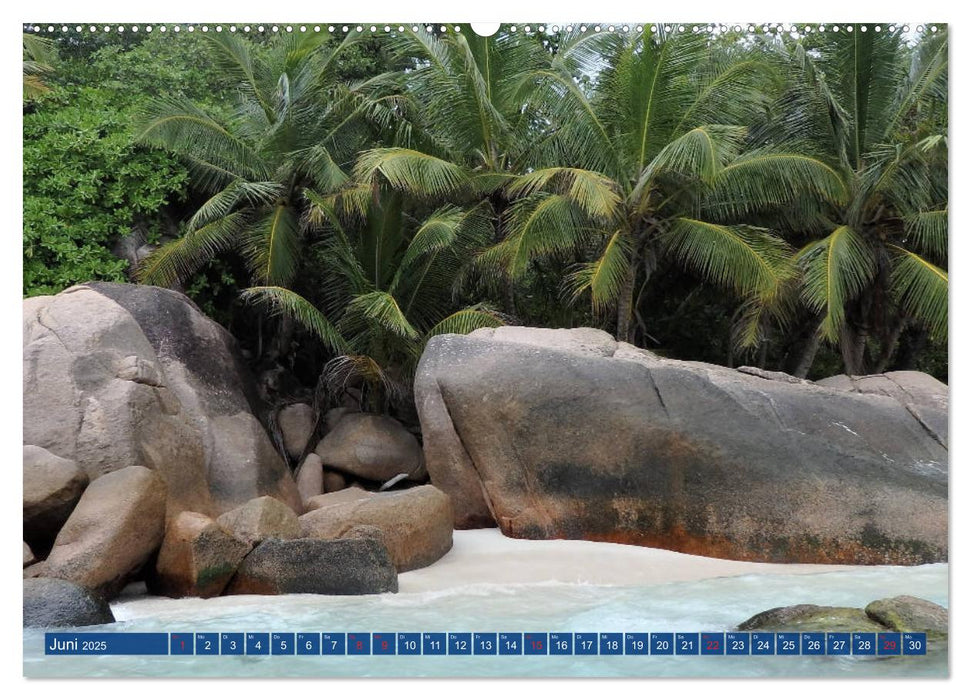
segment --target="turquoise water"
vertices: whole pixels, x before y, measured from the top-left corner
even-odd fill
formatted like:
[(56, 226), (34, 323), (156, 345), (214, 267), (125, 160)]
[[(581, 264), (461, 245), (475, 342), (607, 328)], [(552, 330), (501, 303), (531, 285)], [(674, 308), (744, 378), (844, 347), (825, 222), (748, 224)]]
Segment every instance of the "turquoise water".
[[(120, 622), (83, 631), (201, 632), (422, 632), (475, 631), (486, 632), (624, 632), (628, 631), (711, 632), (728, 630), (755, 613), (772, 607), (802, 603), (862, 606), (875, 599), (907, 593), (948, 605), (947, 564), (912, 567), (862, 567), (827, 573), (803, 575), (750, 575), (672, 584), (618, 587), (559, 583), (466, 585), (439, 591), (352, 597), (300, 595), (286, 596), (239, 596), (208, 600), (174, 600), (141, 596), (120, 599), (111, 606)], [(867, 659), (839, 657), (509, 657), (205, 657), (44, 657), (42, 631), (24, 630), (24, 674), (29, 677), (355, 677), (359, 676), (428, 677), (787, 677), (942, 677), (947, 675), (947, 650), (932, 651), (927, 657)]]

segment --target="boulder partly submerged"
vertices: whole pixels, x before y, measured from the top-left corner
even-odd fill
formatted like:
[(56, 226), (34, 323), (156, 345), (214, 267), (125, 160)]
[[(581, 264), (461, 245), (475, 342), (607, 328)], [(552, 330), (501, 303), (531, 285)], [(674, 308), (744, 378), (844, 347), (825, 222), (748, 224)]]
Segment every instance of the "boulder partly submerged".
[(423, 431), (425, 461), (432, 483), (451, 497), (458, 528), (498, 525), (507, 537), (599, 540), (644, 545), (709, 556), (754, 561), (873, 564), (914, 564), (947, 560), (947, 450), (938, 435), (897, 396), (827, 387), (789, 377), (660, 358), (592, 329), (561, 330), (502, 327), (430, 339), (414, 380), (416, 400)]
[(23, 627), (40, 628), (75, 627), (104, 624), (116, 622), (108, 604), (101, 596), (84, 587), (66, 580), (47, 578), (32, 578), (23, 580)]

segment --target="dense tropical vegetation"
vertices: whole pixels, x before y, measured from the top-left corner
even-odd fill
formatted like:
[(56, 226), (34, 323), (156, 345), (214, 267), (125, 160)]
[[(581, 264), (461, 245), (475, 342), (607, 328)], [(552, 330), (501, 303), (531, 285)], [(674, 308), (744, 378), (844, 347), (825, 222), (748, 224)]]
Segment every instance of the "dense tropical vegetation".
[(351, 393), (372, 410), (409, 414), (411, 378), (425, 342), (433, 335), (507, 323), (554, 326), (596, 325), (625, 341), (674, 357), (759, 366), (811, 377), (917, 367), (947, 380), (947, 36), (943, 28), (918, 34), (860, 25), (836, 31), (739, 33), (648, 25), (614, 33), (572, 28), (554, 34), (504, 30), (489, 38), (463, 31), (317, 32), (262, 34), (225, 31), (175, 35), (24, 36), (24, 294), (48, 294), (88, 279), (130, 280), (182, 289), (235, 334), (257, 371), (286, 376), (277, 392)]

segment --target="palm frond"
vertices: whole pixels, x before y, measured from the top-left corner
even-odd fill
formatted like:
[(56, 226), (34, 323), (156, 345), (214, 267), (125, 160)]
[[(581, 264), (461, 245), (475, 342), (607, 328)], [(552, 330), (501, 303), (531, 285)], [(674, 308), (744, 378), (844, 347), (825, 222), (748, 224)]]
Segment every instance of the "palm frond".
[(282, 314), (295, 320), (315, 336), (330, 350), (337, 353), (346, 352), (347, 343), (335, 327), (322, 312), (306, 299), (292, 290), (277, 286), (255, 286), (241, 291), (241, 299), (245, 302), (268, 308), (273, 314)]
[(946, 339), (948, 332), (948, 273), (914, 253), (898, 246), (890, 246), (893, 257), (893, 265), (891, 277), (891, 285), (903, 309), (912, 316), (928, 324), (932, 334), (938, 339)]
[(468, 175), (462, 167), (451, 162), (420, 152), (403, 148), (378, 148), (366, 151), (360, 155), (354, 170), (355, 178), (362, 181), (371, 182), (377, 174), (381, 175), (392, 188), (422, 197), (432, 197), (450, 195), (461, 189), (468, 180)]
[(592, 307), (595, 312), (602, 313), (608, 310), (617, 300), (624, 284), (631, 272), (630, 267), (631, 243), (628, 235), (619, 230), (612, 234), (599, 258), (594, 261), (581, 264), (578, 269), (571, 273), (566, 280), (565, 284), (573, 302), (577, 301), (586, 291), (590, 290)]
[(186, 280), (203, 265), (213, 259), (220, 253), (237, 246), (249, 224), (249, 218), (245, 212), (234, 212), (212, 221), (160, 247), (142, 261), (136, 274), (139, 281), (144, 284), (166, 287), (170, 287), (177, 282)]
[(678, 216), (661, 238), (662, 247), (684, 264), (714, 284), (733, 290), (741, 296), (771, 294), (794, 275), (787, 243), (766, 230), (751, 226), (717, 224)]
[(568, 196), (575, 203), (589, 216), (609, 220), (616, 217), (622, 201), (615, 182), (601, 174), (579, 168), (561, 167), (548, 167), (515, 177), (506, 185), (505, 192), (510, 199), (526, 197), (541, 189), (547, 188), (556, 193)]
[(479, 328), (496, 327), (505, 325), (505, 321), (499, 313), (485, 305), (479, 305), (465, 308), (451, 314), (433, 326), (426, 335), (426, 339), (440, 334), (467, 334)]
[(811, 243), (798, 252), (796, 258), (803, 270), (802, 297), (809, 308), (815, 312), (824, 314), (820, 333), (830, 342), (838, 339), (845, 317), (846, 305), (855, 298), (872, 279), (874, 274), (873, 255), (866, 242), (849, 226), (839, 226), (827, 237)]
[(250, 228), (243, 246), (243, 250), (255, 279), (267, 285), (287, 286), (293, 278), (300, 261), (298, 256), (300, 235), (297, 216), (292, 208), (284, 203), (278, 203)]
[(414, 340), (419, 338), (419, 333), (411, 324), (402, 312), (396, 299), (389, 293), (382, 291), (374, 291), (355, 297), (348, 305), (345, 315), (350, 319), (357, 317), (373, 322), (382, 328), (402, 338)]
[(907, 218), (907, 234), (913, 241), (917, 248), (925, 252), (937, 260), (941, 261), (947, 259), (948, 247), (948, 210), (946, 207), (940, 210), (922, 211)]

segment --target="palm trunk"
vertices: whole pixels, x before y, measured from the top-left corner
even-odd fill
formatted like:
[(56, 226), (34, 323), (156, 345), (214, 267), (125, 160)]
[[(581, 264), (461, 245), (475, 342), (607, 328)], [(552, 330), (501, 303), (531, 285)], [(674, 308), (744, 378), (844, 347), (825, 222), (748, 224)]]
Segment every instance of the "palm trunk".
[(866, 374), (865, 353), (867, 336), (864, 330), (848, 324), (844, 328), (840, 341), (840, 348), (844, 366), (844, 372), (849, 375), (856, 376)]
[(631, 328), (633, 295), (636, 271), (636, 263), (633, 259), (630, 264), (623, 284), (620, 291), (617, 308), (617, 323), (616, 340), (624, 342), (630, 342), (630, 332)]
[(874, 369), (874, 373), (881, 373), (885, 372), (896, 351), (899, 339), (902, 333), (909, 323), (909, 319), (905, 316), (901, 315), (891, 329), (884, 343), (881, 354)]

